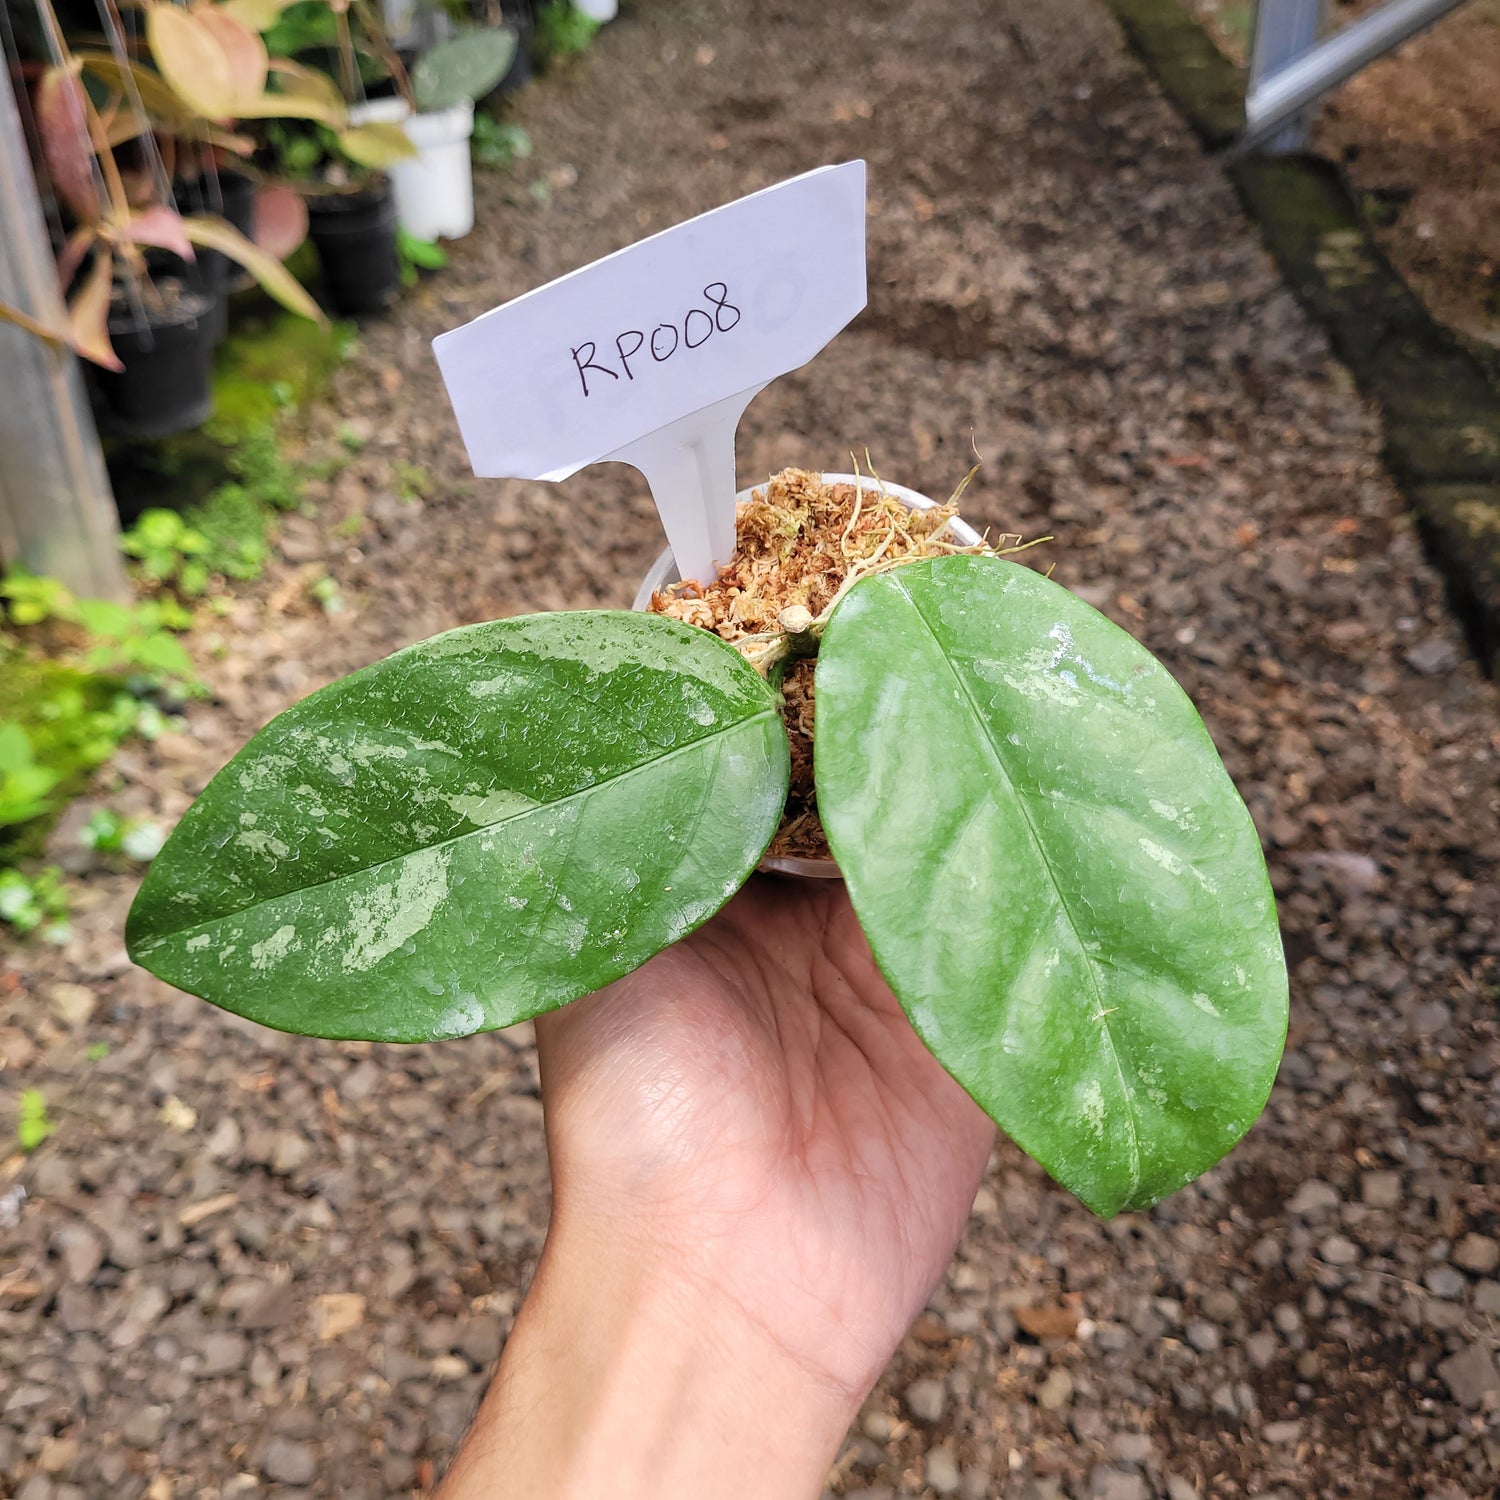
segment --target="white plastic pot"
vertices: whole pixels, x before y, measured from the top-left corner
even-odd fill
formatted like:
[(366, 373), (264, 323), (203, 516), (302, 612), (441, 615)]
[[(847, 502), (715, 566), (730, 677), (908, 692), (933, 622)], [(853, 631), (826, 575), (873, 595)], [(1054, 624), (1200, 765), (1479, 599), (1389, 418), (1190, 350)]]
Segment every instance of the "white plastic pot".
[[(813, 878), (842, 878), (833, 859), (817, 859), (798, 856), (768, 856), (759, 865), (760, 871)], [(681, 579), (671, 549), (667, 548), (659, 556), (646, 575), (632, 605), (633, 610), (643, 612), (648, 609), (653, 593)], [(909, 488), (886, 482), (879, 488), (911, 509), (932, 509), (939, 503)], [(948, 528), (962, 545), (978, 545), (984, 538), (960, 518), (954, 517)], [(874, 486), (874, 482), (867, 476), (839, 473), (823, 473), (821, 477), (829, 484), (847, 483)], [(745, 489), (736, 494), (737, 502), (748, 501), (755, 489)]]
[(572, 0), (573, 8), (589, 19), (602, 24), (614, 19), (618, 12), (618, 0)]
[(355, 124), (375, 121), (401, 123), (417, 154), (394, 163), (389, 169), (400, 226), (415, 237), (427, 241), (462, 238), (471, 232), (474, 223), (472, 166), (469, 142), (473, 128), (473, 103), (468, 100), (445, 110), (413, 114), (404, 99), (385, 98), (364, 102), (349, 111)]

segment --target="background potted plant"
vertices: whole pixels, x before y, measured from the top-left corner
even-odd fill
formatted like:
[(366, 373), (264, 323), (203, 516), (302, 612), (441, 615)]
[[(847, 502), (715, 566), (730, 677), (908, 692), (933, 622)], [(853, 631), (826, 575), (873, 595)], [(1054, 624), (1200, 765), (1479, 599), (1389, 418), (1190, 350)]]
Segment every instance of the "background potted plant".
[[(181, 274), (153, 274), (145, 258), (148, 250), (168, 254), (180, 268), (194, 264), (197, 249), (213, 250), (243, 265), (276, 298), (293, 311), (321, 321), (321, 310), (284, 267), (220, 216), (180, 213), (172, 204), (151, 125), (117, 68), (116, 87), (99, 106), (81, 81), (87, 60), (71, 52), (45, 0), (40, 9), (59, 63), (43, 69), (34, 92), (34, 109), (45, 174), (66, 217), (66, 237), (57, 257), (60, 282), (70, 293), (66, 329), (43, 328), (19, 309), (0, 307), (0, 315), (43, 337), (68, 345), (100, 368), (97, 387), (107, 424), (136, 435), (160, 436), (198, 424), (210, 411), (209, 369), (214, 338), (212, 289), (190, 286)], [(116, 148), (139, 149), (143, 142), (158, 171), (122, 167)], [(247, 104), (254, 101), (244, 72), (235, 78)], [(161, 78), (149, 86), (165, 94)]]
[(586, 610), (465, 626), (409, 648), (303, 700), (264, 728), (204, 790), (151, 868), (126, 924), (131, 956), (169, 982), (270, 1026), (330, 1037), (422, 1042), (508, 1025), (600, 989), (708, 920), (755, 870), (781, 818), (789, 784), (789, 746), (776, 679), (788, 659), (815, 651), (817, 808), (880, 968), (930, 1050), (1022, 1148), (1100, 1215), (1147, 1206), (1207, 1169), (1248, 1129), (1268, 1097), (1285, 1037), (1288, 995), (1274, 904), (1256, 831), (1193, 706), (1162, 666), (1130, 636), (1051, 580), (980, 547), (944, 555), (865, 558), (820, 611), (761, 634), (742, 652), (707, 630), (656, 614)]
[(414, 151), (398, 122), (355, 118), (353, 108), (370, 88), (404, 80), (404, 71), (371, 8), (344, 0), (250, 0), (269, 60), (269, 98), (292, 107), (269, 106), (257, 114), (255, 166), (263, 174), (296, 187), (307, 201), (310, 232), (319, 256), (327, 298), (338, 313), (354, 316), (379, 311), (395, 299), (400, 287), (394, 202), (385, 170)]
[(400, 226), (422, 241), (467, 236), (474, 223), (472, 165), (469, 142), (474, 128), (474, 101), (492, 92), (509, 70), (518, 50), (518, 34), (506, 25), (453, 28), (446, 13), (430, 7), (418, 14), (425, 30), (440, 38), (420, 48), (411, 67), (409, 94), (371, 100), (355, 108), (354, 118), (399, 123), (415, 149), (415, 155), (393, 164), (390, 170)]

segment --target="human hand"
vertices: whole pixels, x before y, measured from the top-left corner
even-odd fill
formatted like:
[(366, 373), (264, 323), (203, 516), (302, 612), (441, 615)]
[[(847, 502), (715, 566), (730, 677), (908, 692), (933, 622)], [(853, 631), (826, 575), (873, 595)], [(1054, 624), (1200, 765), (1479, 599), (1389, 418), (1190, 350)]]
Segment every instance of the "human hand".
[(876, 967), (842, 884), (753, 880), (716, 918), (624, 980), (536, 1022), (555, 1199), (547, 1250), (489, 1401), (443, 1496), (702, 1495), (816, 1495), (839, 1438), (949, 1262), (994, 1139), (990, 1121), (926, 1051)]

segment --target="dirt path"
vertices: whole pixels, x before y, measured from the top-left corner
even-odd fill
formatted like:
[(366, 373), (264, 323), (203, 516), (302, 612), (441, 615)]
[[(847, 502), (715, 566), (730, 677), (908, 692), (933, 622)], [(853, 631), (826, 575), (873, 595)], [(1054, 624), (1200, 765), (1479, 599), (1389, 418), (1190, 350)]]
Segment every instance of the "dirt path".
[[(308, 443), (326, 453), (341, 422), (370, 438), (309, 521), (286, 527), (287, 561), (225, 621), (221, 653), (205, 661), (222, 703), (193, 711), (190, 733), (121, 757), (125, 799), (175, 815), (225, 756), (286, 701), (415, 637), (493, 614), (626, 600), (660, 538), (641, 484), (625, 469), (590, 471), (558, 489), (468, 478), (426, 344), (439, 330), (626, 241), (808, 166), (861, 154), (871, 163), (871, 309), (826, 355), (758, 400), (741, 430), (743, 476), (791, 463), (835, 468), (867, 445), (884, 475), (944, 494), (982, 452), (973, 511), (1005, 529), (1054, 532), (1057, 575), (1160, 652), (1198, 701), (1268, 840), (1294, 974), (1292, 1044), (1267, 1116), (1228, 1162), (1154, 1212), (1100, 1225), (1003, 1144), (951, 1272), (871, 1401), (830, 1482), (834, 1494), (1048, 1497), (1326, 1496), (1440, 1500), (1492, 1494), (1500, 1474), (1495, 1337), (1500, 1318), (1498, 698), (1470, 666), (1377, 457), (1377, 425), (1273, 275), (1230, 196), (1088, 0), (830, 4), (655, 1), (607, 30), (589, 61), (525, 98), (545, 206), (517, 179), (483, 185), (480, 230), (390, 324), (372, 328)], [(442, 1467), (478, 1398), (542, 1239), (547, 1199), (533, 1056), (524, 1034), (406, 1049), (293, 1041), (237, 1022), (130, 969), (119, 938), (130, 882), (93, 878), (69, 949), (13, 951), (0, 971), (6, 1101), (19, 1085), (44, 1090), (60, 1128), (19, 1170), (0, 1230), (0, 1492), (38, 1500), (291, 1494), (404, 1497)], [(328, 622), (306, 601), (302, 577), (329, 566), (351, 607)]]
[[(1494, 83), (1500, 67), (1500, 0), (1471, 0), (1428, 30), (1365, 69), (1325, 100), (1311, 137), (1312, 148), (1338, 162), (1364, 203), (1377, 237), (1397, 268), (1439, 320), (1479, 341), (1500, 344), (1500, 94)], [(1233, 0), (1189, 0), (1189, 8), (1208, 26), (1221, 48), (1243, 66), (1248, 52), (1253, 8)], [(1339, 0), (1329, 11), (1329, 24), (1342, 28), (1376, 6), (1380, 0)]]

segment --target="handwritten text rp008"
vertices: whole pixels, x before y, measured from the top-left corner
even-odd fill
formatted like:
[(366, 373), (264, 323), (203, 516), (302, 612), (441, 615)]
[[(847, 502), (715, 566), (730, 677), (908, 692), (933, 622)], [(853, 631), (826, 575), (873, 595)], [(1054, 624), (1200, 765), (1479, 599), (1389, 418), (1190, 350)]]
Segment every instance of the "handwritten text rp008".
[(702, 291), (709, 307), (694, 307), (685, 314), (680, 327), (675, 323), (660, 323), (648, 333), (639, 329), (628, 329), (615, 336), (613, 353), (619, 364), (619, 370), (600, 360), (598, 347), (594, 341), (586, 341), (570, 351), (586, 398), (590, 395), (589, 371), (617, 382), (622, 375), (632, 382), (648, 357), (653, 363), (662, 364), (672, 358), (680, 349), (693, 350), (704, 344), (715, 332), (727, 333), (741, 321), (741, 310), (728, 301), (728, 286), (722, 282), (711, 282)]

